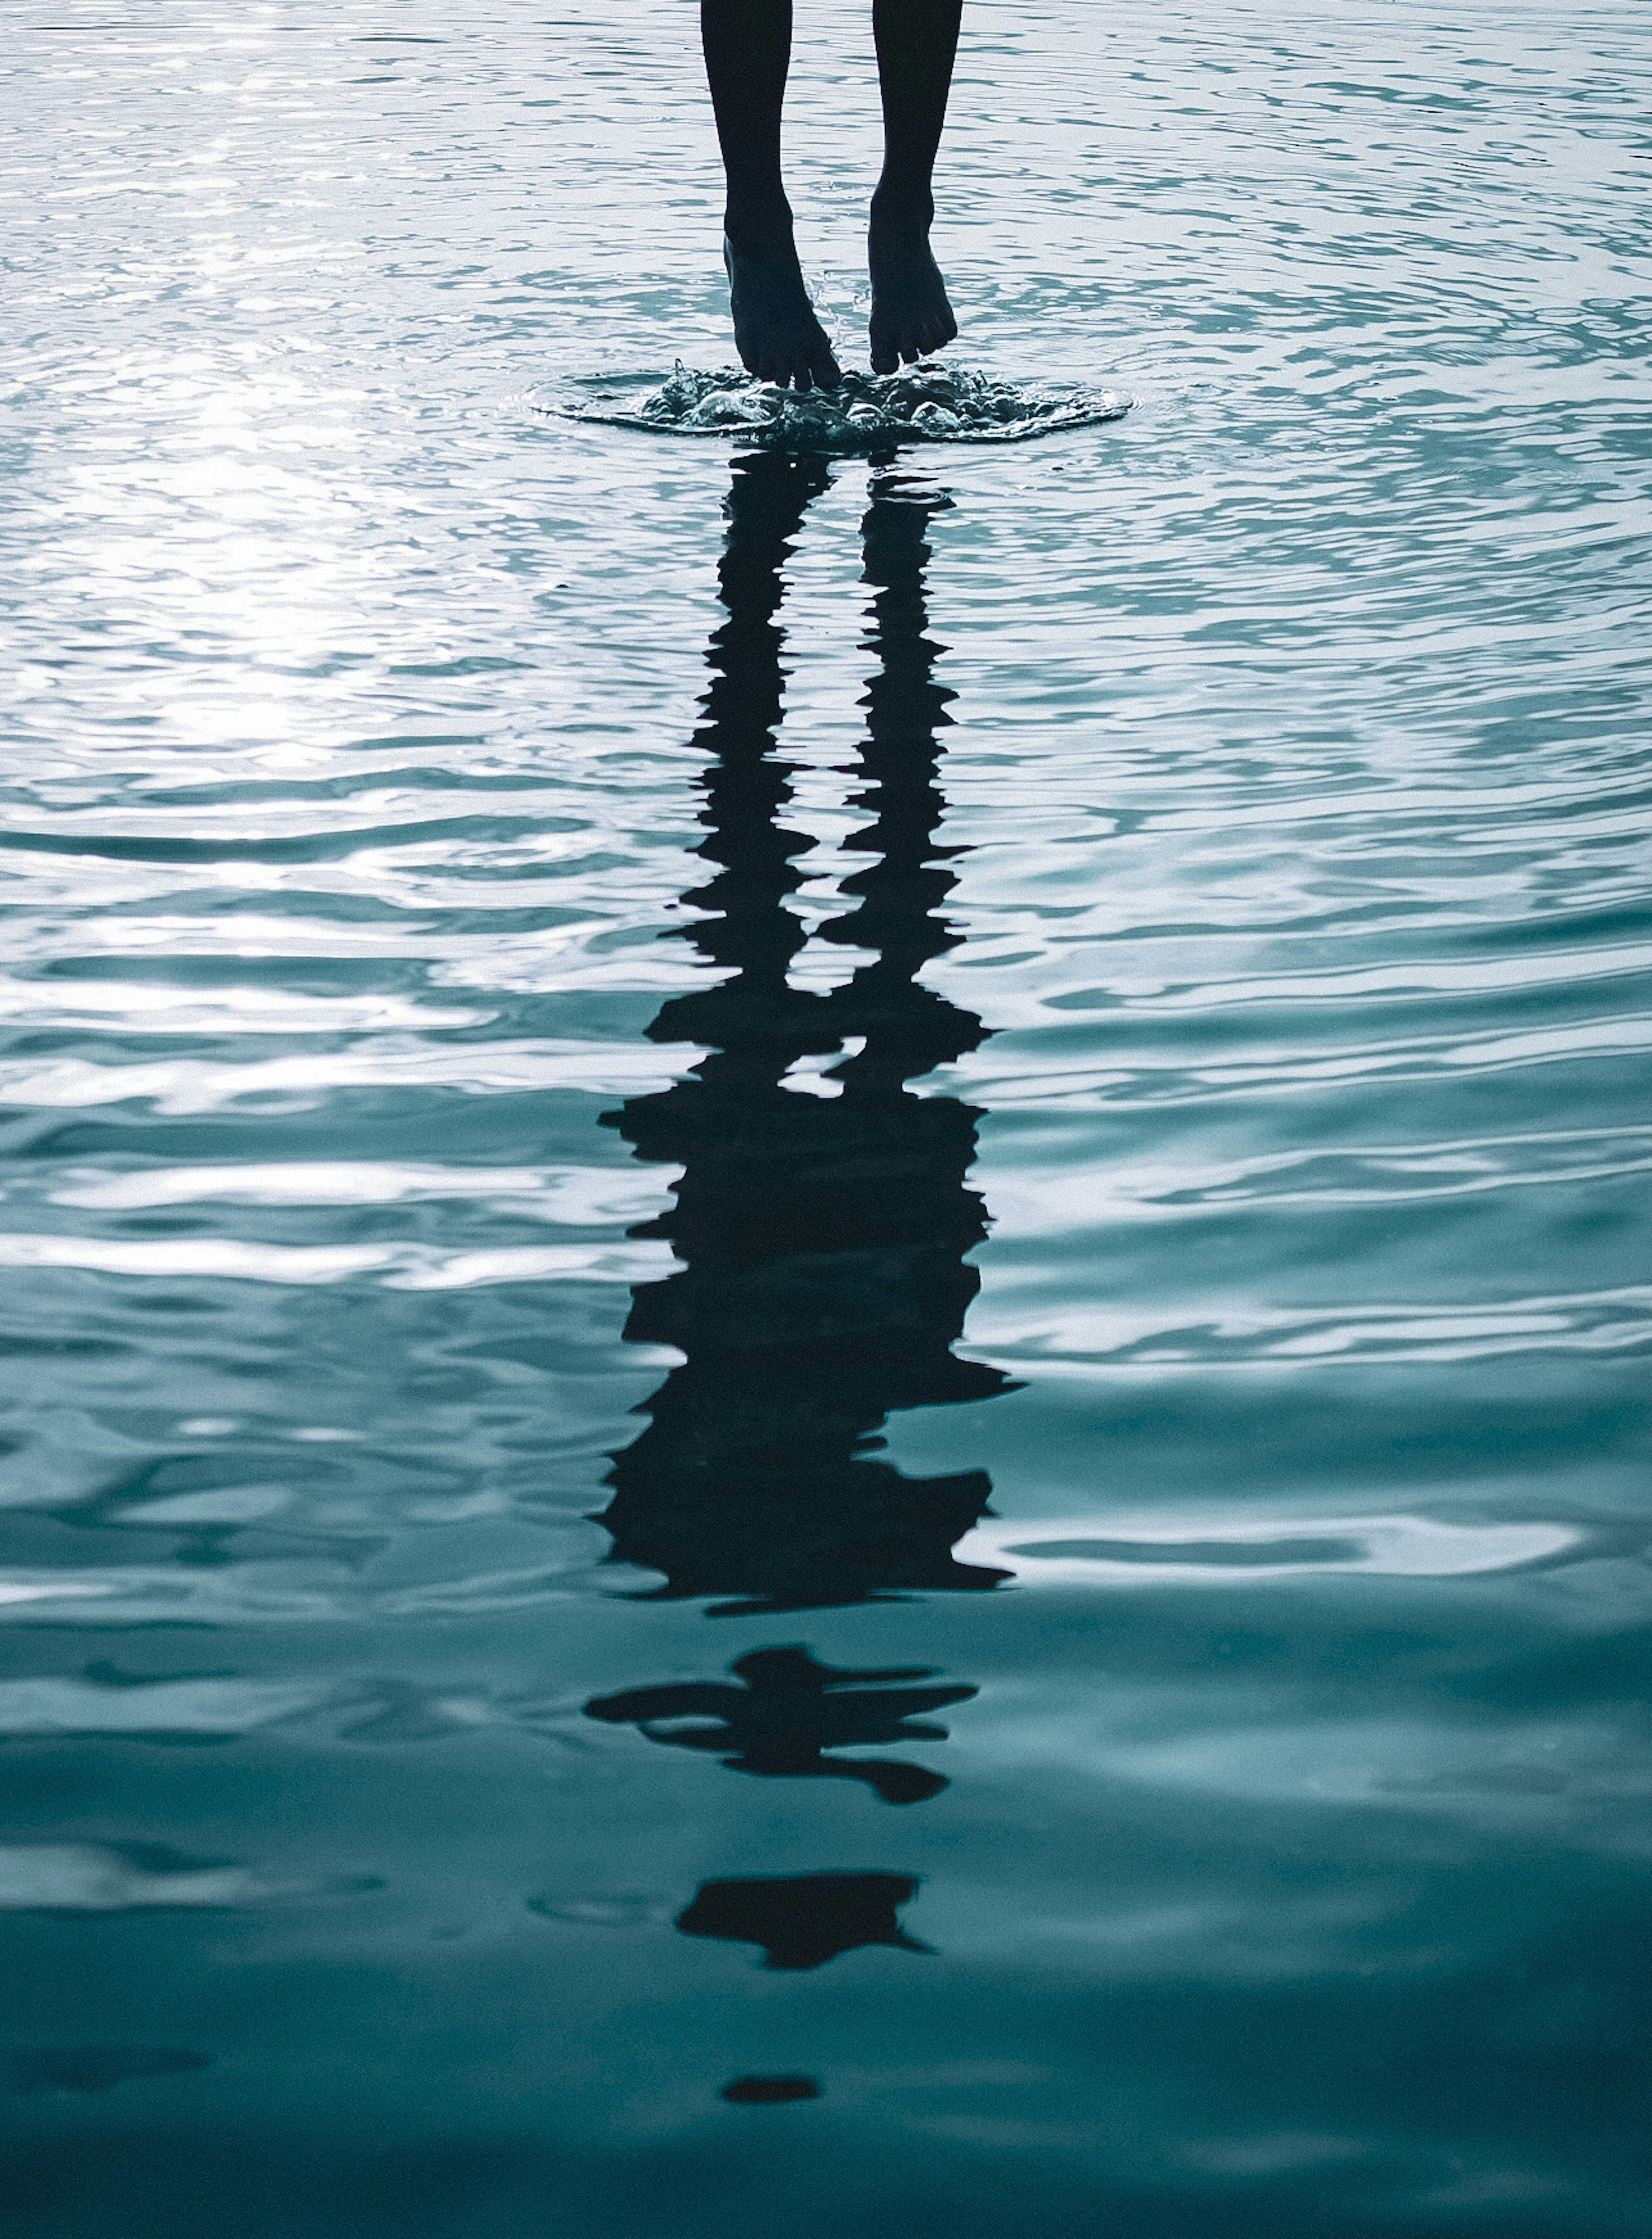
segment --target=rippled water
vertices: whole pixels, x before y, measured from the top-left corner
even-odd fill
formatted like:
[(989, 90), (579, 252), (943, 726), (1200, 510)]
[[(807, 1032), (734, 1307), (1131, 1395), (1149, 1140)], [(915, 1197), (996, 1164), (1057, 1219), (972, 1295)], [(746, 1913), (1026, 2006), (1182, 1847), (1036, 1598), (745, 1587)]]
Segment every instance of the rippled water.
[(888, 458), (911, 444), (1006, 442), (1085, 428), (1122, 417), (1130, 404), (1110, 390), (1086, 389), (1078, 384), (1050, 390), (993, 378), (967, 367), (931, 361), (885, 377), (846, 370), (832, 389), (799, 392), (757, 381), (739, 368), (690, 369), (679, 362), (659, 385), (623, 376), (595, 375), (572, 386), (567, 399), (546, 408), (567, 416), (674, 436), (743, 435), (780, 448)]
[[(1130, 417), (1020, 446), (840, 460), (547, 417), (547, 396), (728, 362), (713, 143), (687, 6), (156, 5), (29, 0), (6, 56), (8, 622), (3, 1231), (4, 2187), (28, 2239), (518, 2238), (1318, 2239), (1644, 2234), (1648, 1810), (1649, 876), (1643, 728), (1649, 468), (1642, 210), (1632, 188), (1652, 69), (1628, 5), (1217, 10), (970, 0), (937, 236), (965, 318), (957, 362), (1015, 388), (1112, 389)], [(790, 144), (805, 256), (844, 349), (864, 362), (859, 215), (877, 154), (860, 8), (801, 10)]]

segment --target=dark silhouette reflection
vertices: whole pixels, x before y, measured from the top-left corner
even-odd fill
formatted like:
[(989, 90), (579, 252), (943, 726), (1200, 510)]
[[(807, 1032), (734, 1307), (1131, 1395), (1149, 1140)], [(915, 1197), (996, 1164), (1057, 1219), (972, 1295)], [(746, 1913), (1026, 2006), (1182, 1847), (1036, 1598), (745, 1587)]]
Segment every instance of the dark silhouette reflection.
[(930, 1948), (910, 1937), (899, 1926), (897, 1910), (915, 1896), (919, 1884), (914, 1877), (879, 1872), (848, 1872), (716, 1880), (701, 1884), (693, 1900), (677, 1917), (676, 1926), (686, 1934), (761, 1945), (765, 1952), (764, 1965), (773, 1970), (810, 1970), (847, 1951), (865, 1946), (881, 1945), (926, 1955)]
[[(736, 462), (719, 585), (728, 617), (713, 635), (703, 726), (707, 883), (686, 898), (703, 913), (683, 936), (728, 977), (664, 1005), (651, 1036), (712, 1046), (690, 1078), (607, 1115), (642, 1159), (682, 1165), (672, 1211), (631, 1232), (671, 1242), (685, 1271), (635, 1290), (627, 1337), (677, 1346), (686, 1358), (645, 1406), (648, 1426), (614, 1461), (606, 1524), (616, 1558), (660, 1571), (663, 1597), (728, 1596), (736, 1612), (848, 1603), (902, 1590), (990, 1588), (1005, 1573), (957, 1564), (951, 1548), (984, 1512), (991, 1485), (980, 1472), (915, 1480), (872, 1456), (891, 1410), (987, 1398), (1008, 1387), (1002, 1372), (952, 1353), (979, 1279), (964, 1257), (985, 1234), (984, 1206), (967, 1185), (979, 1114), (953, 1098), (913, 1096), (904, 1085), (985, 1039), (980, 1020), (917, 983), (919, 968), (959, 940), (936, 914), (954, 880), (933, 836), (944, 806), (935, 778), (949, 693), (934, 682), (922, 585), (928, 518), (949, 500), (887, 475), (877, 481), (863, 526), (866, 580), (874, 588), (864, 789), (853, 797), (872, 818), (850, 844), (879, 858), (845, 883), (859, 905), (823, 933), (875, 954), (829, 996), (799, 992), (786, 975), (806, 932), (786, 900), (802, 882), (793, 863), (813, 842), (780, 823), (793, 769), (773, 752), (781, 709), (780, 571), (806, 506), (827, 484), (825, 462), (771, 451)], [(849, 1044), (819, 1096), (782, 1085), (797, 1060)]]
[(863, 1781), (886, 1804), (908, 1804), (928, 1799), (948, 1785), (944, 1777), (923, 1767), (896, 1761), (827, 1758), (820, 1753), (828, 1748), (946, 1739), (945, 1727), (906, 1723), (915, 1717), (972, 1698), (979, 1691), (971, 1684), (895, 1688), (887, 1683), (931, 1678), (927, 1667), (860, 1671), (839, 1669), (819, 1663), (801, 1645), (761, 1649), (739, 1658), (730, 1669), (743, 1684), (684, 1683), (631, 1690), (588, 1702), (586, 1715), (610, 1723), (634, 1723), (651, 1741), (723, 1755), (724, 1765), (746, 1772), (782, 1777), (834, 1777)]

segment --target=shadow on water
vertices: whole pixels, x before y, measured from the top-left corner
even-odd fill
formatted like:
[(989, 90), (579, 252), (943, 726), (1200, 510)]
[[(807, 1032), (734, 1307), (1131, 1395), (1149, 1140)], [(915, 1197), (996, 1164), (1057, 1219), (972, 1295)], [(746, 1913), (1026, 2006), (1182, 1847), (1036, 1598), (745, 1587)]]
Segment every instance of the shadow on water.
[[(634, 1292), (627, 1338), (676, 1347), (685, 1357), (643, 1408), (648, 1427), (614, 1459), (606, 1525), (614, 1559), (658, 1570), (662, 1598), (726, 1597), (715, 1614), (844, 1605), (910, 1590), (991, 1588), (1006, 1573), (955, 1562), (952, 1547), (985, 1514), (991, 1485), (983, 1472), (912, 1479), (874, 1455), (891, 1411), (989, 1398), (1010, 1387), (1003, 1372), (953, 1352), (979, 1280), (965, 1256), (985, 1234), (985, 1206), (967, 1184), (979, 1113), (954, 1098), (913, 1095), (906, 1084), (981, 1043), (982, 1022), (918, 982), (920, 968), (960, 940), (938, 914), (955, 880), (934, 835), (945, 805), (936, 779), (949, 693), (932, 680), (939, 647), (926, 635), (926, 528), (947, 498), (891, 474), (876, 475), (863, 530), (874, 655), (858, 805), (872, 814), (851, 844), (879, 859), (845, 883), (859, 903), (820, 933), (875, 954), (830, 995), (793, 988), (787, 968), (809, 936), (786, 900), (802, 882), (794, 863), (814, 842), (780, 823), (794, 769), (775, 754), (782, 699), (781, 569), (808, 504), (828, 484), (825, 461), (774, 451), (736, 462), (719, 587), (727, 618), (713, 635), (703, 725), (707, 883), (685, 898), (704, 913), (682, 934), (726, 979), (667, 1002), (649, 1031), (654, 1040), (711, 1046), (687, 1079), (605, 1116), (644, 1159), (681, 1165), (673, 1209), (631, 1233), (669, 1241), (684, 1269)], [(785, 1085), (799, 1060), (842, 1052), (815, 1095)]]

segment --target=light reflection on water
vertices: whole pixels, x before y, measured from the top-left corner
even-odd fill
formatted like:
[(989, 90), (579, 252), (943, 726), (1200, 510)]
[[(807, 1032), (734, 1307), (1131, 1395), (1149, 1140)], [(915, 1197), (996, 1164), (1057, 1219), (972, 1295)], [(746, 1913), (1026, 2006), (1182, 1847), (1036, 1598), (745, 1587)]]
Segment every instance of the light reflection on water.
[(1017, 1540), (1020, 1525), (979, 1526), (959, 1546), (965, 1558), (1007, 1562), (1019, 1581), (1038, 1584), (1091, 1584), (1116, 1589), (1133, 1584), (1231, 1585), (1260, 1577), (1296, 1578), (1337, 1571), (1410, 1577), (1453, 1577), (1503, 1570), (1550, 1558), (1578, 1545), (1583, 1535), (1568, 1527), (1538, 1524), (1449, 1525), (1403, 1515), (1271, 1521), (1207, 1516), (1192, 1521), (1184, 1512), (1161, 1538), (1119, 1529), (1137, 1518), (1111, 1519), (1110, 1537), (1095, 1532), (1091, 1519), (1078, 1518), (1067, 1529), (1044, 1518), (1037, 1539)]
[[(1129, 418), (1017, 446), (866, 462), (665, 442), (535, 410), (583, 377), (726, 361), (713, 153), (688, 9), (292, 10), (121, 16), (66, 0), (13, 45), (7, 417), (12, 746), (0, 820), (0, 1607), (6, 2196), (39, 2239), (366, 2234), (814, 2235), (1642, 2235), (1651, 2219), (1636, 2112), (1646, 1935), (1647, 861), (1639, 708), (1649, 447), (1629, 151), (1648, 88), (1627, 10), (1325, 9), (1279, 19), (972, 0), (945, 158), (940, 248), (966, 316), (959, 360), (1018, 388), (1133, 395)], [(859, 197), (876, 165), (867, 22), (802, 10), (791, 143), (806, 264), (852, 356)]]

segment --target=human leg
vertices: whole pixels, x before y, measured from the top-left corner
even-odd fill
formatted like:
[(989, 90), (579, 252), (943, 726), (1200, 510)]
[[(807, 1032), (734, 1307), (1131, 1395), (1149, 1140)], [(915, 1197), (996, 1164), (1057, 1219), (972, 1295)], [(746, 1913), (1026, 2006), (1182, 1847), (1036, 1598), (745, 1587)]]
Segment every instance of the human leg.
[(798, 262), (780, 167), (781, 117), (791, 46), (792, 0), (701, 0), (702, 39), (727, 189), (724, 244), (737, 347), (746, 369), (783, 386), (833, 385), (840, 376), (831, 347), (811, 307)]
[(871, 332), (872, 369), (884, 374), (945, 345), (959, 330), (927, 240), (934, 210), (931, 179), (945, 113), (959, 27), (961, 0), (874, 0), (873, 18), (886, 135), (885, 167), (872, 201), (869, 234), (869, 259), (872, 284)]

